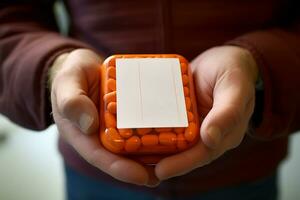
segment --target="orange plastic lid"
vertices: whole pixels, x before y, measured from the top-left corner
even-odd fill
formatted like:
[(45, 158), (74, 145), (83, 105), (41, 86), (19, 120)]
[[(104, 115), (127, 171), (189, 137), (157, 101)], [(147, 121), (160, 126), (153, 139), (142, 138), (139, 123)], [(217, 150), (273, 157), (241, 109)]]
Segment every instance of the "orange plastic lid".
[[(115, 55), (107, 58), (101, 66), (100, 73), (101, 73), (100, 106), (100, 132), (99, 134), (101, 142), (106, 149), (112, 152), (129, 156), (136, 158), (145, 163), (155, 163), (162, 157), (183, 151), (193, 146), (199, 139), (199, 120), (197, 110), (196, 100), (194, 90), (193, 79), (189, 64), (185, 58), (179, 55), (173, 54), (133, 54), (131, 55)], [(180, 62), (182, 83), (185, 99), (186, 110), (188, 122), (188, 127), (173, 127), (159, 128), (155, 127), (147, 128), (135, 128), (117, 129), (117, 110), (116, 73), (116, 59), (120, 58), (178, 58)]]

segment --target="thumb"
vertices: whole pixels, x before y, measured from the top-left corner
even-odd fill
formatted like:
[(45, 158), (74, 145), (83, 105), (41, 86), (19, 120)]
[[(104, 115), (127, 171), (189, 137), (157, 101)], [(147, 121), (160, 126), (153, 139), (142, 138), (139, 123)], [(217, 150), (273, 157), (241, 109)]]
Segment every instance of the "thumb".
[(90, 134), (96, 132), (98, 129), (99, 124), (98, 115), (97, 109), (94, 103), (84, 94), (77, 94), (75, 95), (66, 96), (64, 95), (57, 95), (61, 97), (56, 98), (59, 99), (64, 99), (62, 100), (58, 100), (57, 103), (59, 113), (65, 118), (66, 118), (71, 121), (79, 127), (82, 132), (86, 134)]
[(213, 105), (211, 109), (208, 114), (203, 121), (200, 132), (203, 143), (207, 146), (213, 149), (217, 148), (220, 144), (224, 136), (229, 132), (233, 131), (235, 127), (240, 127), (241, 124), (247, 122), (251, 114), (248, 107), (250, 105), (249, 103), (253, 97), (254, 92), (249, 81), (245, 81), (242, 76), (234, 74), (227, 74), (217, 83), (214, 89), (213, 101)]
[[(56, 105), (57, 108), (55, 110), (64, 118), (69, 120), (79, 127), (82, 132), (86, 134), (90, 134), (96, 132), (98, 129), (99, 124), (99, 120), (97, 108), (95, 104), (92, 100), (87, 94), (98, 97), (98, 88), (94, 89), (94, 93), (97, 93), (97, 94), (90, 94), (89, 88), (90, 88), (85, 72), (83, 67), (78, 66), (76, 67), (67, 67), (59, 73), (58, 72), (53, 82), (52, 90), (53, 92), (52, 96), (55, 103), (52, 105)], [(89, 70), (94, 70), (94, 74), (98, 74), (98, 70), (97, 65), (99, 64), (95, 62), (95, 67), (89, 67), (88, 71)], [(99, 78), (94, 78), (95, 84), (93, 85), (98, 85)]]

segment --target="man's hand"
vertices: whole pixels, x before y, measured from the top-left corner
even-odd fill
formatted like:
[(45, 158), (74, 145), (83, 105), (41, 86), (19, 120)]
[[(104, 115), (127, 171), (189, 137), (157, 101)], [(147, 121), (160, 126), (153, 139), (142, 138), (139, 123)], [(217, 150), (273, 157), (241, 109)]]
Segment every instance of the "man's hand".
[(102, 59), (90, 50), (83, 49), (79, 49), (66, 54), (59, 56), (55, 61), (50, 71), (51, 99), (54, 120), (62, 137), (89, 163), (115, 178), (122, 181), (139, 185), (145, 185), (150, 186), (157, 185), (159, 181), (155, 178), (153, 168), (144, 166), (134, 161), (117, 155), (105, 150), (99, 141), (98, 135), (99, 123), (98, 111), (99, 95), (99, 80), (100, 76), (99, 69)]
[(236, 147), (240, 144), (246, 132), (250, 118), (254, 110), (255, 94), (255, 83), (258, 76), (258, 69), (252, 55), (246, 50), (238, 47), (228, 46), (211, 48), (199, 56), (191, 63), (193, 73), (198, 104), (198, 110), (202, 124), (200, 130), (201, 139), (197, 145), (190, 149), (182, 153), (165, 158), (158, 163), (155, 170), (157, 177), (162, 180), (188, 173), (192, 170), (205, 165), (211, 162), (220, 156), (226, 151)]

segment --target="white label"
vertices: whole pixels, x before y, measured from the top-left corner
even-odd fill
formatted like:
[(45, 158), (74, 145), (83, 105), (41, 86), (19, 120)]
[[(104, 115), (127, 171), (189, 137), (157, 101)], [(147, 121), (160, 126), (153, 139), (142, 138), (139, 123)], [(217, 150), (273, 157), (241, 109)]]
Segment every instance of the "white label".
[(116, 71), (117, 93), (117, 128), (135, 128), (158, 127), (187, 127), (188, 123), (183, 90), (180, 65), (179, 59), (175, 58), (125, 58), (123, 59), (116, 59)]

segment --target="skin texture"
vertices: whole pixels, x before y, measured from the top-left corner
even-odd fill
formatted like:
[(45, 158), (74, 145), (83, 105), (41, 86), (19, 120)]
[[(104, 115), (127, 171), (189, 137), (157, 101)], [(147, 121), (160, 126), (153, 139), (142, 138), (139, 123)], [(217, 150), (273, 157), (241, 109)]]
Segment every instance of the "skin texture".
[(50, 71), (51, 99), (54, 120), (62, 137), (89, 163), (115, 178), (124, 182), (152, 187), (158, 184), (159, 180), (155, 177), (153, 167), (144, 166), (136, 162), (112, 153), (103, 148), (99, 141), (98, 136), (99, 120), (98, 115), (99, 77), (98, 68), (103, 60), (90, 50), (82, 49), (77, 49), (67, 54), (63, 54), (56, 59)]
[(238, 146), (241, 142), (246, 132), (250, 118), (254, 110), (255, 94), (255, 84), (258, 74), (258, 70), (255, 62), (252, 56), (248, 51), (238, 47), (228, 46), (211, 48), (192, 61), (192, 67), (195, 84), (199, 114), (202, 122), (200, 132), (201, 139), (197, 145), (190, 149), (176, 155), (165, 158), (156, 165), (155, 172), (157, 176), (160, 180), (164, 180), (173, 177), (182, 175), (202, 166), (208, 164), (219, 157), (225, 152)]
[[(210, 49), (193, 60), (191, 64), (193, 73), (200, 117), (202, 123), (200, 131), (200, 141), (193, 148), (178, 154), (162, 159), (154, 168), (142, 165), (136, 162), (109, 152), (102, 147), (98, 138), (99, 121), (98, 116), (98, 104), (99, 78), (97, 69), (103, 60), (90, 50), (82, 49), (75, 50), (67, 54), (63, 54), (56, 59), (50, 71), (51, 97), (53, 116), (62, 137), (85, 159), (94, 166), (115, 178), (124, 182), (152, 187), (157, 186), (160, 181), (176, 176), (182, 175), (211, 162), (227, 151), (238, 146), (241, 142), (246, 132), (250, 118), (254, 110), (255, 90), (255, 84), (258, 74), (257, 66), (251, 54), (246, 50), (238, 47), (228, 46), (223, 46)], [(180, 146), (187, 144), (176, 144)]]

